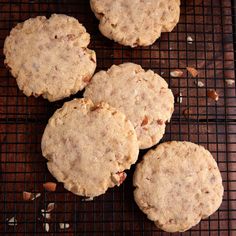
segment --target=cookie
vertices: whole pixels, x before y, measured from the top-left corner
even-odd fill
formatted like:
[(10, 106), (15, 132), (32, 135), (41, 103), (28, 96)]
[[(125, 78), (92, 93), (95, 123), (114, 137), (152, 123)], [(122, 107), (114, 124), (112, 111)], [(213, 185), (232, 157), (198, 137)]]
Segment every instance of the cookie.
[(102, 194), (109, 188), (119, 185), (123, 182), (126, 176), (124, 170), (129, 169), (131, 165), (135, 163), (139, 153), (137, 138), (133, 126), (129, 120), (127, 120), (125, 115), (105, 103), (101, 103), (94, 105), (89, 99), (76, 99), (65, 103), (61, 109), (58, 109), (50, 119), (43, 134), (41, 146), (43, 156), (48, 160), (47, 165), (50, 172), (59, 182), (63, 182), (66, 189), (78, 195), (92, 198)]
[(102, 34), (108, 38), (113, 40), (123, 45), (134, 47), (139, 46), (147, 46), (152, 44), (160, 37), (162, 32), (171, 32), (178, 22), (180, 14), (180, 0), (134, 0), (130, 1), (124, 0), (90, 0), (91, 8), (98, 20), (100, 21), (99, 28)]
[(54, 101), (62, 99), (76, 93), (87, 85), (95, 70), (96, 66), (96, 57), (95, 52), (87, 48), (90, 41), (90, 36), (85, 29), (75, 18), (64, 15), (54, 14), (48, 19), (42, 15), (35, 18), (31, 18), (19, 24), (11, 30), (10, 35), (6, 38), (4, 46), (5, 63), (10, 69), (12, 74), (16, 79), (18, 85), (25, 95), (29, 96), (33, 95), (37, 97), (41, 95), (50, 101)]
[(133, 123), (138, 139), (140, 148), (143, 149), (148, 148), (159, 142), (165, 131), (165, 123), (170, 120), (172, 114), (174, 109), (174, 97), (165, 80), (157, 74), (150, 70), (146, 71), (143, 70), (140, 65), (129, 63), (125, 63), (120, 65), (114, 65), (107, 71), (100, 71), (94, 75), (90, 83), (86, 88), (84, 95), (84, 97), (89, 98), (96, 103), (99, 102), (104, 101), (126, 114), (129, 120)]
[(173, 141), (161, 144), (154, 150), (150, 150), (143, 158), (142, 162), (137, 165), (133, 179), (133, 183), (135, 188), (134, 193), (135, 200), (140, 209), (145, 213), (150, 220), (154, 221), (156, 226), (168, 232), (182, 232), (187, 230), (199, 223), (201, 219), (206, 218), (215, 212), (221, 204), (223, 195), (222, 177), (215, 161), (210, 152), (203, 147), (190, 142), (179, 142)]

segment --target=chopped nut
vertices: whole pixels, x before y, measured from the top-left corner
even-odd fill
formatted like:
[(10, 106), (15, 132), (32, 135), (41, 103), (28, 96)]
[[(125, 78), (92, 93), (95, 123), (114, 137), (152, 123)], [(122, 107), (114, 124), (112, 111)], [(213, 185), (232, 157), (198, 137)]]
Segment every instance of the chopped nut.
[(144, 126), (148, 124), (148, 117), (145, 115), (141, 124), (141, 126)]
[(49, 232), (50, 227), (49, 229), (49, 223), (45, 223), (44, 222), (43, 227), (46, 232)]
[(31, 200), (35, 200), (37, 198), (41, 196), (41, 193), (33, 193), (31, 199)]
[(196, 77), (198, 74), (198, 72), (195, 68), (191, 67), (186, 67), (187, 71), (191, 74), (192, 77)]
[(41, 193), (33, 193), (24, 191), (23, 194), (23, 200), (27, 201), (31, 200), (35, 200), (37, 198), (41, 196)]
[(51, 219), (51, 213), (50, 213), (43, 209), (41, 209), (42, 216), (46, 219)]
[(23, 194), (23, 199), (24, 201), (28, 201), (32, 199), (32, 193), (24, 191)]
[(94, 198), (92, 197), (86, 197), (88, 198), (84, 198), (80, 201), (85, 201), (83, 202), (89, 201), (93, 201)]
[(183, 95), (180, 91), (180, 93), (176, 94), (175, 99), (176, 97), (176, 103), (180, 103), (181, 104), (183, 100)]
[(128, 175), (124, 172), (118, 172), (114, 174), (112, 174), (112, 181), (118, 186), (123, 183), (127, 176)]
[(199, 87), (204, 87), (204, 83), (201, 81), (194, 81), (195, 84)]
[(211, 89), (207, 91), (207, 96), (212, 99), (216, 101), (220, 100), (219, 99), (219, 96), (217, 92), (213, 89)]
[(193, 40), (191, 36), (187, 36), (187, 42), (188, 44), (192, 44), (193, 42)]
[(118, 172), (117, 174), (119, 175), (120, 179), (119, 180), (119, 184), (122, 184), (126, 178), (127, 176), (128, 175), (124, 172)]
[(231, 79), (226, 79), (228, 80), (225, 80), (227, 85), (230, 86), (234, 85), (235, 84), (235, 80)]
[(190, 118), (188, 117), (192, 114), (192, 110), (189, 108), (187, 108), (183, 110), (183, 114), (185, 117), (186, 118)]
[(43, 186), (47, 191), (54, 192), (56, 189), (57, 184), (53, 182), (47, 182), (43, 184)]
[(17, 226), (17, 219), (14, 217), (13, 217), (8, 220), (7, 218), (8, 225), (11, 226)]
[(55, 203), (49, 203), (47, 207), (47, 210), (45, 211), (50, 212), (53, 210), (54, 210), (55, 206)]
[(59, 223), (60, 230), (61, 229), (68, 229), (70, 227), (69, 223)]
[(163, 71), (159, 74), (164, 75), (165, 71), (164, 73)]
[(179, 77), (183, 76), (183, 71), (182, 71), (178, 69), (175, 70), (170, 72), (170, 75), (173, 77)]

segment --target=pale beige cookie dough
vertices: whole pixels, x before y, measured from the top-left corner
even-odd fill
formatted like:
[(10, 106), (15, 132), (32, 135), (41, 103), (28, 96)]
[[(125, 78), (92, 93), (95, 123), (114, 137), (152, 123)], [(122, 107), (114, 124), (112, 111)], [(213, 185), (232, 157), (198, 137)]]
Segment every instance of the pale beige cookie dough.
[(123, 45), (134, 47), (137, 46), (147, 46), (152, 44), (160, 37), (162, 32), (171, 32), (179, 21), (180, 11), (180, 0), (90, 0), (91, 9), (99, 20), (100, 21), (99, 28), (103, 35)]
[(200, 220), (208, 217), (216, 211), (221, 205), (223, 194), (222, 178), (216, 162), (208, 150), (203, 147), (190, 142), (179, 142), (174, 141), (161, 144), (154, 150), (150, 150), (143, 158), (142, 162), (137, 165), (133, 179), (133, 184), (135, 188), (134, 193), (135, 200), (140, 209), (146, 214), (149, 219), (155, 222), (156, 226), (168, 232), (183, 232), (198, 224)]
[(87, 48), (90, 41), (90, 36), (82, 25), (74, 18), (69, 16), (57, 14), (53, 14), (49, 19), (43, 16), (39, 16), (35, 18), (31, 18), (22, 23), (17, 24), (11, 31), (4, 44), (5, 63), (10, 69), (12, 74), (15, 78), (20, 89), (27, 96), (33, 95), (37, 97), (41, 95), (51, 101), (62, 99), (76, 93), (87, 85), (95, 70), (96, 66), (96, 57), (95, 52)]
[(172, 114), (174, 109), (174, 97), (165, 80), (151, 70), (146, 71), (142, 69), (140, 65), (129, 63), (125, 63), (120, 65), (114, 65), (107, 71), (101, 71), (95, 74), (90, 83), (86, 88), (84, 95), (84, 97), (89, 98), (96, 103), (103, 101), (107, 102), (127, 115), (128, 119), (133, 123), (138, 139), (140, 148), (143, 149), (148, 148), (158, 143), (163, 136), (165, 131), (165, 123), (170, 120)]
[(121, 184), (127, 175), (123, 172), (136, 162), (139, 153), (137, 138), (133, 126), (129, 120), (127, 120), (125, 115), (105, 103), (100, 103), (95, 105), (88, 99), (75, 99), (65, 103), (61, 109), (58, 109), (50, 119), (43, 135), (41, 146), (43, 155), (48, 161), (47, 165), (50, 172), (59, 182), (63, 182), (66, 189), (78, 195), (92, 198), (105, 193), (107, 189)]

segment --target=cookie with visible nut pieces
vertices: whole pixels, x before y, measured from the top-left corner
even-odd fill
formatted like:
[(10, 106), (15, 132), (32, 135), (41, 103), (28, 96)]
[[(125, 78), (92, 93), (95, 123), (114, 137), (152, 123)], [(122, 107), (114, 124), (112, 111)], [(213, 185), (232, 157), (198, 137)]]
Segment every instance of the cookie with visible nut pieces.
[(102, 194), (109, 188), (119, 185), (123, 182), (127, 174), (123, 172), (136, 162), (139, 150), (136, 134), (133, 126), (123, 113), (105, 103), (99, 103), (95, 105), (88, 99), (76, 99), (65, 103), (61, 109), (58, 109), (50, 119), (43, 135), (41, 144), (43, 156), (48, 160), (47, 166), (52, 175), (60, 182), (63, 182), (66, 189), (78, 195), (92, 198)]
[(86, 88), (84, 95), (84, 97), (89, 98), (96, 103), (103, 101), (107, 102), (127, 115), (127, 117), (133, 124), (138, 138), (140, 149), (148, 148), (158, 143), (163, 136), (165, 131), (165, 123), (170, 120), (172, 114), (174, 109), (174, 97), (165, 80), (157, 74), (150, 70), (147, 71), (143, 70), (141, 66), (133, 63), (125, 63), (120, 65), (114, 65), (107, 71), (100, 71), (94, 75), (90, 83)]
[(137, 165), (133, 179), (133, 184), (135, 188), (134, 193), (135, 200), (140, 209), (145, 213), (150, 220), (154, 221), (156, 226), (168, 232), (183, 232), (198, 224), (200, 220), (206, 218), (215, 212), (221, 205), (223, 194), (222, 178), (216, 162), (209, 151), (202, 147), (190, 142), (179, 142), (173, 141), (160, 144), (155, 150), (150, 150), (143, 158), (142, 162)]
[(87, 48), (90, 41), (90, 36), (82, 25), (74, 18), (69, 16), (57, 14), (53, 14), (49, 19), (43, 16), (39, 16), (35, 18), (31, 18), (22, 23), (17, 24), (11, 31), (4, 44), (5, 63), (10, 69), (12, 74), (16, 79), (18, 85), (25, 95), (29, 96), (33, 95), (37, 97), (41, 95), (50, 101), (54, 101), (62, 99), (76, 93), (87, 85), (95, 70), (96, 66), (96, 57), (95, 52)]
[(109, 0), (90, 0), (91, 8), (97, 18), (100, 21), (99, 28), (103, 35), (123, 45), (134, 47), (139, 46), (147, 46), (153, 44), (160, 36), (162, 32), (171, 32), (179, 21), (180, 11), (180, 0)]

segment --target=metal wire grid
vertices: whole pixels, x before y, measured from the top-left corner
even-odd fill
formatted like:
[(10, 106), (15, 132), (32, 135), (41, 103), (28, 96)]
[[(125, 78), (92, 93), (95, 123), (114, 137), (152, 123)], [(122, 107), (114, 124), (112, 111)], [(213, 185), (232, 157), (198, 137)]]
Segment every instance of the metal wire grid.
[[(16, 23), (38, 15), (49, 15), (54, 12), (72, 15), (85, 25), (92, 38), (90, 47), (97, 52), (98, 70), (107, 68), (114, 64), (130, 61), (141, 64), (146, 69), (150, 68), (164, 76), (175, 94), (183, 93), (183, 103), (176, 103), (174, 114), (163, 141), (170, 140), (187, 140), (201, 144), (210, 150), (216, 159), (222, 174), (225, 189), (223, 202), (220, 208), (215, 214), (187, 232), (182, 235), (236, 235), (236, 163), (235, 159), (236, 147), (236, 112), (235, 85), (228, 87), (224, 80), (235, 78), (235, 61), (234, 57), (236, 43), (235, 28), (235, 1), (205, 0), (206, 1), (190, 0), (182, 1), (180, 22), (173, 32), (164, 34), (153, 46), (134, 49), (123, 47), (107, 39), (100, 34), (97, 28), (98, 23), (90, 9), (87, 0), (49, 1), (14, 1), (0, 0), (0, 133), (1, 170), (0, 181), (1, 185), (0, 204), (1, 213), (0, 222), (0, 229), (1, 235), (104, 235), (168, 235), (155, 227), (138, 208), (134, 202), (132, 192), (132, 178), (133, 168), (128, 174), (128, 178), (122, 186), (118, 188), (111, 189), (104, 195), (97, 198), (92, 202), (82, 202), (80, 198), (66, 191), (60, 184), (56, 193), (45, 192), (42, 187), (42, 183), (50, 180), (54, 181), (53, 177), (48, 173), (44, 159), (41, 154), (40, 146), (41, 136), (48, 119), (55, 110), (60, 107), (64, 101), (54, 103), (50, 103), (40, 98), (27, 98), (18, 90), (15, 80), (4, 67), (2, 49), (5, 37)], [(206, 85), (202, 88), (197, 87), (194, 81), (186, 71), (182, 78), (170, 78), (170, 70), (181, 68), (184, 72), (187, 65), (198, 69), (199, 75), (197, 79)], [(56, 202), (56, 207), (50, 221), (50, 233), (46, 233), (43, 228), (43, 221), (40, 215), (40, 210), (46, 207), (49, 202)], [(34, 201), (25, 203), (22, 199), (22, 191), (42, 192), (42, 196)], [(217, 103), (206, 97), (207, 89), (215, 88), (221, 96)], [(16, 216), (19, 225), (13, 227), (7, 226), (6, 219)], [(70, 228), (65, 231), (59, 229), (58, 222), (70, 222)], [(191, 36), (194, 41), (191, 45), (187, 43), (186, 36)], [(182, 115), (185, 109), (191, 109), (191, 113), (187, 116)], [(80, 93), (74, 97), (81, 97)]]

